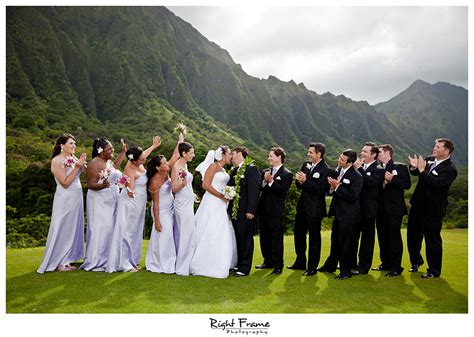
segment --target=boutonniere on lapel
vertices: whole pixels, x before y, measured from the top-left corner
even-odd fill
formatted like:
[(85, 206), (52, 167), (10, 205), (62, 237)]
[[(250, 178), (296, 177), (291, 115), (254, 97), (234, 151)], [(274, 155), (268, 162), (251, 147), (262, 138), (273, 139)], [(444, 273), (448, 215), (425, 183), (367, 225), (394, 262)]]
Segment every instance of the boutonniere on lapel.
[(312, 166), (310, 163), (307, 163), (306, 166), (307, 169), (311, 170)]
[[(237, 172), (234, 179), (235, 185), (235, 193), (236, 193), (232, 209), (232, 213), (231, 218), (235, 220), (237, 219), (237, 215), (240, 198), (240, 180), (244, 178), (244, 174), (247, 168), (254, 162), (249, 155), (245, 159), (245, 160), (240, 168)], [(242, 174), (238, 173), (242, 171)]]
[(314, 178), (320, 178), (320, 173), (319, 172), (315, 172), (312, 176)]
[(279, 176), (274, 179), (276, 180), (281, 180), (281, 177)]
[(345, 178), (344, 178), (342, 182), (345, 184), (350, 184), (350, 180)]
[(395, 170), (394, 170), (390, 173), (392, 173), (392, 175), (395, 175), (393, 176), (398, 175), (398, 172)]
[(371, 176), (371, 172), (367, 172), (366, 174), (367, 176)]
[(433, 175), (438, 176), (439, 175), (436, 170), (433, 169), (431, 172)]

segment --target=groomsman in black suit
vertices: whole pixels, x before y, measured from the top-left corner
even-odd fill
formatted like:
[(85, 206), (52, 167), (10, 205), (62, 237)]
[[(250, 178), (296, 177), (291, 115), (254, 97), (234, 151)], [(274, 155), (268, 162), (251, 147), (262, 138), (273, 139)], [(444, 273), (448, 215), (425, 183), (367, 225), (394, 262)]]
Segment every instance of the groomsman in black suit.
[(284, 219), (286, 215), (285, 200), (286, 195), (292, 183), (293, 175), (283, 164), (285, 159), (285, 153), (283, 149), (279, 147), (274, 147), (269, 151), (268, 160), (271, 167), (263, 171), (261, 179), (261, 185), (262, 193), (260, 198), (258, 210), (260, 229), (260, 243), (262, 254), (264, 261), (262, 265), (256, 265), (257, 269), (273, 268), (272, 275), (278, 275), (282, 273), (283, 265), (284, 239)]
[[(247, 276), (250, 272), (252, 263), (254, 246), (253, 236), (254, 230), (254, 220), (258, 205), (260, 194), (260, 173), (257, 167), (251, 163), (243, 172), (242, 167), (249, 151), (244, 147), (236, 147), (232, 152), (232, 160), (234, 167), (231, 173), (231, 177), (227, 185), (230, 186), (235, 186), (235, 179), (236, 175), (240, 175), (240, 197), (237, 215), (237, 219), (232, 219), (232, 223), (235, 231), (238, 254), (238, 259), (235, 276)], [(231, 200), (228, 206), (228, 212), (231, 217), (234, 202)]]
[(353, 164), (357, 159), (357, 155), (355, 151), (349, 149), (345, 151), (339, 156), (338, 163), (338, 168), (332, 173), (332, 177), (328, 177), (328, 181), (330, 186), (330, 192), (333, 196), (330, 207), (329, 216), (335, 216), (332, 228), (330, 254), (323, 266), (318, 270), (325, 272), (335, 272), (338, 262), (340, 266), (340, 272), (336, 279), (343, 280), (351, 277), (350, 262), (350, 248), (352, 229), (360, 220), (360, 203), (359, 198), (363, 183), (363, 176), (354, 168)]
[[(379, 189), (382, 187), (384, 179), (384, 169), (380, 166), (376, 160), (379, 153), (379, 150), (375, 143), (367, 142), (363, 147), (360, 154), (362, 158), (355, 161), (354, 166), (364, 178), (363, 187), (360, 195), (361, 217), (361, 221), (353, 229), (351, 245), (351, 266), (353, 275), (363, 274), (367, 274), (371, 267), (373, 258), (373, 253), (375, 241), (375, 222), (377, 214), (378, 198)], [(357, 250), (358, 252), (359, 261), (357, 264)], [(360, 240), (360, 248), (359, 245), (359, 238)]]
[(407, 165), (393, 161), (393, 147), (389, 144), (379, 145), (379, 152), (378, 159), (385, 171), (384, 181), (379, 191), (378, 210), (376, 223), (380, 252), (381, 264), (372, 270), (381, 271), (383, 270), (387, 271), (386, 276), (397, 276), (401, 274), (404, 268), (401, 265), (403, 250), (403, 243), (401, 235), (401, 227), (403, 216), (407, 214), (407, 209), (404, 194), (404, 190), (408, 190), (411, 186), (410, 176)]
[(415, 156), (413, 158), (409, 157), (410, 163), (410, 173), (419, 177), (417, 185), (410, 201), (411, 205), (408, 221), (407, 239), (410, 258), (412, 266), (409, 272), (416, 272), (420, 266), (424, 263), (420, 253), (423, 237), (425, 238), (426, 252), (426, 257), (428, 264), (428, 268), (426, 273), (421, 278), (428, 279), (440, 277), (442, 264), (442, 240), (441, 236), (442, 220), (446, 214), (447, 200), (449, 188), (457, 176), (457, 170), (452, 162), (450, 157), (454, 150), (454, 145), (451, 140), (444, 138), (436, 139), (432, 154), (425, 159)]
[[(308, 148), (308, 161), (303, 164), (301, 170), (296, 173), (296, 187), (301, 190), (301, 194), (297, 204), (294, 231), (294, 235), (295, 249), (297, 257), (293, 265), (287, 267), (290, 269), (306, 270), (303, 275), (308, 276), (316, 275), (318, 265), (320, 260), (321, 246), (321, 219), (327, 215), (325, 198), (329, 190), (329, 184), (327, 178), (331, 171), (324, 159), (325, 149), (324, 144), (318, 143), (311, 143)], [(308, 264), (306, 269), (306, 235), (309, 231), (308, 254)]]

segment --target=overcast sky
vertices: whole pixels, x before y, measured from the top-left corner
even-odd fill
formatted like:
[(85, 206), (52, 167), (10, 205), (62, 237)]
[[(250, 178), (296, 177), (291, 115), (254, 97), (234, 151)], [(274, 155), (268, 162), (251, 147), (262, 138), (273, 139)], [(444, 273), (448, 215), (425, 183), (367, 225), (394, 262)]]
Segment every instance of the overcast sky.
[(273, 75), (284, 81), (293, 80), (297, 83), (303, 82), (307, 88), (321, 94), (328, 91), (334, 94), (342, 94), (354, 100), (367, 100), (371, 105), (388, 100), (405, 89), (418, 78), (431, 83), (443, 81), (462, 86), (467, 89), (468, 73), (468, 44), (467, 7), (249, 7), (189, 7), (167, 7), (174, 13), (191, 24), (206, 37), (228, 51), (235, 62), (241, 64), (245, 72), (257, 78), (266, 78)]

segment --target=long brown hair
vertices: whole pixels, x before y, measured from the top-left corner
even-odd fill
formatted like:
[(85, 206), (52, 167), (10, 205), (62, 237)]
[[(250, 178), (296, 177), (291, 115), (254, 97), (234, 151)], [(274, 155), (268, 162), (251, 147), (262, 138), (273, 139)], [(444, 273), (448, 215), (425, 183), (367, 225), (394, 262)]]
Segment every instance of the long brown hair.
[(57, 140), (53, 149), (51, 159), (52, 159), (58, 155), (61, 151), (61, 145), (62, 145), (66, 144), (69, 139), (73, 139), (74, 141), (76, 140), (74, 136), (72, 134), (66, 133), (64, 133), (60, 136), (59, 136)]

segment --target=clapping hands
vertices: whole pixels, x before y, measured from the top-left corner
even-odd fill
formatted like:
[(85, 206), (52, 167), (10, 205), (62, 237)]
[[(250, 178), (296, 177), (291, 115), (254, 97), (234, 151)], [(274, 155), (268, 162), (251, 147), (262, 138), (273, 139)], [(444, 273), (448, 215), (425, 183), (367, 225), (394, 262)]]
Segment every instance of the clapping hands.
[(412, 157), (408, 156), (411, 168), (417, 168), (420, 172), (420, 173), (424, 171), (426, 167), (426, 162), (422, 156), (421, 155), (417, 156), (416, 154)]

